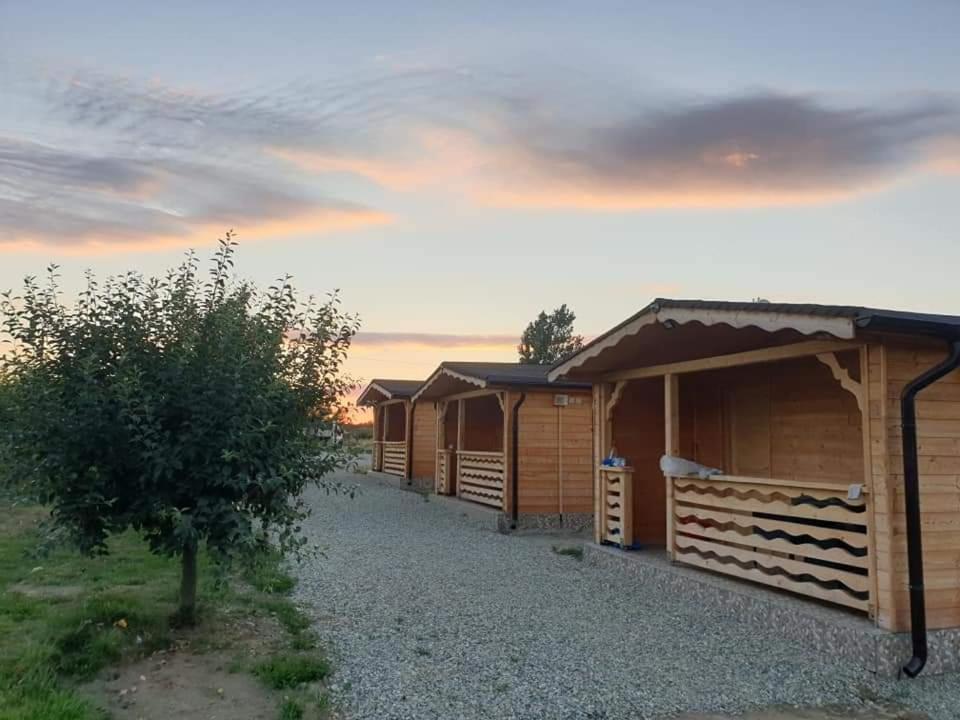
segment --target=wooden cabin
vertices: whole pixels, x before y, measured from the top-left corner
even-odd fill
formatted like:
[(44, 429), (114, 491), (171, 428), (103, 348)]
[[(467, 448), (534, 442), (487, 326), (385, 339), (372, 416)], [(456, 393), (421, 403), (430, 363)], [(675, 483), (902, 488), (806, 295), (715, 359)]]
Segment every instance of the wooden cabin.
[[(945, 359), (960, 333), (960, 318), (837, 306), (658, 299), (557, 365), (550, 371), (550, 379), (593, 382), (595, 541), (667, 553), (674, 561), (850, 608), (873, 618), (880, 627), (896, 631), (911, 630), (911, 598), (908, 577), (908, 544), (921, 542), (923, 582), (914, 597), (930, 629), (960, 627), (960, 372), (941, 369), (943, 376), (916, 396), (919, 482), (918, 540), (909, 539), (905, 510), (912, 493), (905, 491), (901, 396), (906, 384)], [(720, 472), (666, 477), (659, 464), (663, 455), (689, 459)], [(627, 461), (626, 468), (608, 468), (600, 463), (612, 450)]]
[(436, 452), (435, 437), (436, 420), (434, 407), (430, 402), (420, 406), (413, 402), (413, 395), (422, 384), (421, 380), (373, 379), (358, 397), (357, 405), (371, 407), (373, 411), (373, 446), (372, 469), (408, 479), (412, 482), (432, 482)]
[(590, 521), (593, 508), (591, 391), (588, 384), (573, 382), (547, 383), (548, 367), (508, 363), (443, 362), (413, 395), (417, 405), (432, 402), (436, 407), (436, 458), (434, 475), (436, 492), (493, 507), (526, 524), (575, 524)]

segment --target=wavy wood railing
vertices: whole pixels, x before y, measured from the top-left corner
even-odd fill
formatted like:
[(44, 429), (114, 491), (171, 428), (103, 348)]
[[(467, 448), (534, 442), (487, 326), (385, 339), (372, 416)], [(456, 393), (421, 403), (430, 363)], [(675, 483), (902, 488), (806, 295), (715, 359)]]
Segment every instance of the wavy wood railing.
[(389, 442), (382, 442), (382, 471), (386, 473), (401, 477), (406, 477), (407, 445), (405, 441)]
[(435, 482), (435, 493), (442, 495), (448, 495), (452, 494), (451, 462), (453, 451), (446, 449), (441, 449), (437, 451), (437, 466)]
[(505, 473), (504, 454), (500, 452), (461, 451), (457, 452), (457, 495), (464, 499), (492, 506), (500, 509), (504, 508), (504, 485)]
[(599, 517), (601, 542), (617, 545), (623, 548), (633, 547), (633, 469), (629, 467), (618, 468), (601, 465), (599, 469), (601, 485), (600, 519)]
[(707, 480), (681, 477), (673, 479), (673, 522), (674, 560), (864, 611), (868, 610), (870, 602), (870, 559), (868, 555), (868, 524), (869, 500), (864, 491), (858, 499), (848, 499), (847, 488), (812, 482), (796, 482), (747, 477), (713, 476)]

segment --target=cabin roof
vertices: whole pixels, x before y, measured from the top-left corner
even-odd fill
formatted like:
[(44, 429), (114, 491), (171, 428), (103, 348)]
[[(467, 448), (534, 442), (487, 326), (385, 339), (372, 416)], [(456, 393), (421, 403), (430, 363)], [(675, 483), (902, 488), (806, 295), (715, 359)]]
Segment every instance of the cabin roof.
[(564, 381), (550, 382), (547, 375), (552, 366), (501, 362), (474, 362), (444, 361), (431, 375), (414, 395), (414, 401), (423, 398), (438, 398), (474, 389), (499, 388), (588, 389), (590, 385), (582, 382)]
[[(941, 329), (948, 328), (960, 331), (960, 316), (873, 308), (862, 306), (834, 305), (809, 303), (777, 303), (658, 298), (639, 312), (652, 311), (653, 306), (664, 308), (684, 308), (708, 310), (738, 310), (762, 312), (777, 314), (791, 314), (827, 317), (841, 317), (854, 319), (858, 327), (867, 327), (874, 324), (895, 321), (912, 327), (915, 333), (934, 325)], [(945, 334), (939, 331), (932, 334)]]
[[(679, 342), (682, 332), (656, 338), (657, 342), (638, 342), (635, 336), (645, 327), (658, 325), (668, 329), (693, 323), (700, 327), (695, 338), (682, 338), (691, 346), (699, 339), (705, 347), (715, 340), (719, 343), (716, 354), (825, 336), (846, 339), (854, 339), (859, 331), (890, 332), (960, 339), (960, 316), (880, 309), (861, 306), (795, 303), (743, 302), (693, 299), (657, 298), (633, 315), (588, 343), (581, 350), (555, 363), (548, 375), (551, 380), (608, 369), (611, 351), (621, 345), (629, 345), (633, 354), (653, 352), (661, 362), (667, 354), (662, 347), (669, 337)], [(741, 331), (735, 341), (731, 329)], [(719, 328), (710, 334), (705, 328)], [(606, 363), (599, 356), (608, 355)]]
[(358, 406), (373, 405), (387, 400), (400, 399), (409, 399), (424, 382), (417, 380), (393, 379), (386, 379), (374, 378), (361, 393), (357, 401)]

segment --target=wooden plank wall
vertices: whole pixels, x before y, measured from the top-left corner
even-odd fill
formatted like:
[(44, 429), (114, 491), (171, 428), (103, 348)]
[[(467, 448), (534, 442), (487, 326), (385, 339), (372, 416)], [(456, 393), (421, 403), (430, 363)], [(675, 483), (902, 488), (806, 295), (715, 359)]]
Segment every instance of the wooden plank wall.
[(495, 452), (503, 450), (503, 417), (499, 402), (495, 395), (464, 399), (465, 408), (464, 440), (462, 449), (466, 450)]
[(418, 479), (432, 479), (435, 471), (436, 445), (436, 410), (432, 401), (415, 403), (413, 417), (412, 458), (412, 477)]
[(443, 419), (443, 439), (444, 449), (456, 451), (457, 447), (458, 427), (458, 401), (450, 401), (447, 406), (447, 410)]
[(664, 382), (661, 377), (632, 381), (627, 384), (613, 412), (612, 431), (612, 444), (619, 456), (624, 457), (633, 468), (633, 532), (635, 541), (647, 545), (664, 545), (666, 536), (666, 487), (659, 463), (665, 447), (664, 402)]
[[(793, 480), (813, 480), (844, 485), (864, 482), (863, 434), (860, 410), (855, 397), (835, 380), (829, 368), (811, 357), (759, 366), (711, 372), (683, 379), (681, 386), (681, 447), (697, 461), (722, 468), (727, 474)], [(855, 379), (859, 379), (857, 353), (842, 353), (839, 357)], [(718, 435), (715, 431), (719, 420), (723, 431)], [(690, 394), (694, 396), (691, 415)]]
[[(960, 372), (954, 372), (920, 393), (917, 401), (919, 462), (927, 621), (930, 629), (960, 626)], [(890, 340), (871, 353), (871, 417), (884, 432), (873, 433), (876, 490), (879, 600), (878, 619), (882, 627), (900, 631), (909, 630), (909, 605), (906, 551), (899, 397), (905, 383), (943, 359), (946, 353), (943, 345), (925, 345)]]
[(394, 442), (406, 440), (406, 407), (409, 401), (399, 401), (383, 405), (384, 414), (390, 416), (384, 418), (385, 424), (386, 435), (383, 439), (389, 442)]
[[(841, 387), (827, 367), (814, 357), (783, 363), (778, 369), (771, 398), (771, 439), (772, 477), (782, 479), (811, 479), (844, 485), (864, 482), (862, 417), (855, 396)], [(855, 369), (855, 377), (859, 378), (858, 356), (856, 352), (838, 354), (838, 359)]]
[[(568, 393), (571, 403), (564, 408), (554, 407), (554, 392), (528, 392), (519, 413), (519, 511), (525, 513), (589, 513), (593, 511), (593, 445), (591, 395), (587, 393)], [(508, 441), (507, 450), (509, 457), (510, 445)]]

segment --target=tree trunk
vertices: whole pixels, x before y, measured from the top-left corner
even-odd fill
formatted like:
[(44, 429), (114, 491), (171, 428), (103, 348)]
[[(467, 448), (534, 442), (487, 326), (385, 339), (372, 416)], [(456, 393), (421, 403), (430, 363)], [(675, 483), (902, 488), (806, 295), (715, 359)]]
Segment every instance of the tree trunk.
[(193, 625), (196, 621), (197, 570), (197, 545), (194, 541), (184, 546), (182, 557), (182, 568), (180, 594), (180, 606), (178, 614), (181, 623), (185, 625)]

